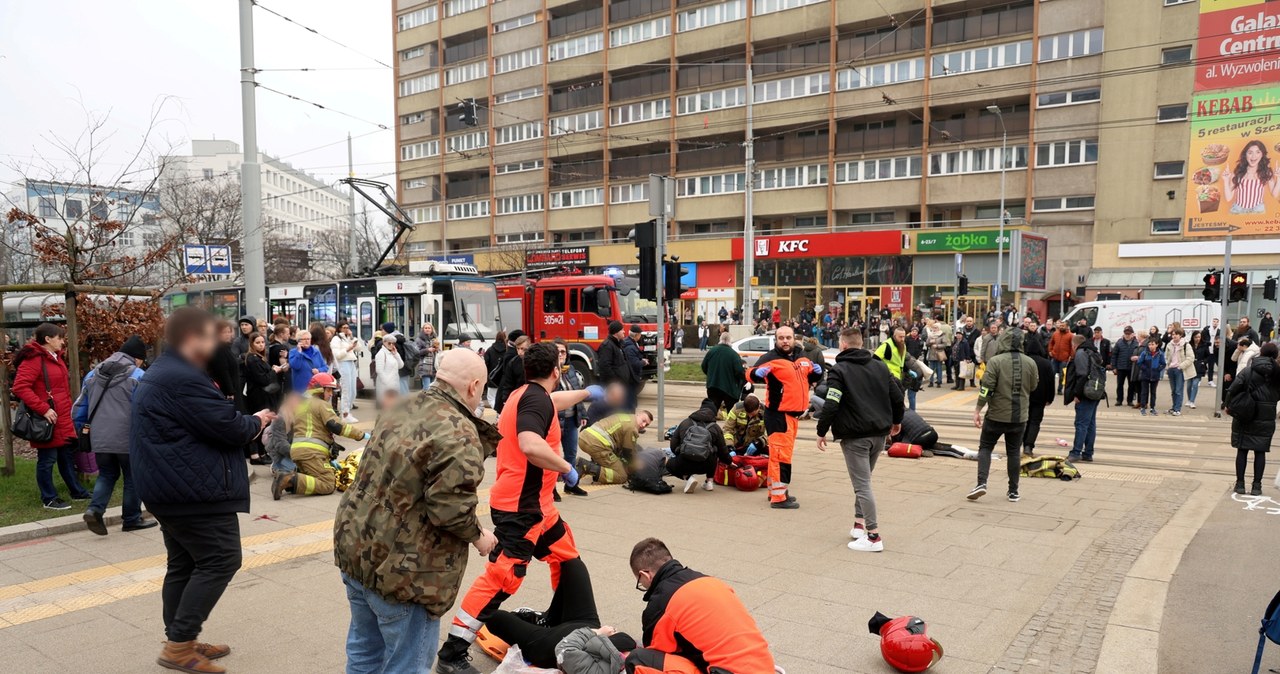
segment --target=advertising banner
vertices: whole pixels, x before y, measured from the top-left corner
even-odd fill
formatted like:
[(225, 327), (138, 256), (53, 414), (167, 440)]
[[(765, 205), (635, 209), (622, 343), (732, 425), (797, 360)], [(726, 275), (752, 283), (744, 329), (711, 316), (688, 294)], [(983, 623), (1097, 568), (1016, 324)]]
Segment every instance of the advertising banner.
[(1280, 230), (1280, 86), (1194, 96), (1191, 105), (1191, 141), (1187, 174), (1185, 236), (1223, 236), (1230, 232), (1240, 235), (1275, 234)]
[[(866, 256), (899, 254), (901, 247), (900, 234), (894, 230), (877, 231), (790, 235), (762, 235), (755, 238), (754, 252), (756, 259), (785, 259), (859, 255)], [(744, 239), (735, 239), (732, 244), (732, 260), (743, 260)]]
[(589, 261), (588, 247), (583, 246), (533, 249), (526, 252), (525, 262), (527, 266), (542, 265), (587, 265)]
[(1270, 0), (1201, 0), (1196, 72), (1196, 91), (1258, 86), (1280, 82), (1280, 5)]
[(894, 315), (909, 314), (913, 308), (912, 301), (912, 288), (908, 286), (881, 286), (881, 309), (890, 311)]
[[(941, 252), (945, 253), (979, 251), (997, 251), (998, 230), (993, 230), (957, 230), (945, 232), (927, 232), (917, 233), (915, 250), (920, 253)], [(1002, 246), (1007, 252), (1011, 235), (1014, 230), (1006, 229)]]
[(1017, 291), (1047, 291), (1047, 272), (1048, 238), (1022, 231), (1015, 231), (1014, 236), (1010, 267), (1014, 276), (1012, 288)]

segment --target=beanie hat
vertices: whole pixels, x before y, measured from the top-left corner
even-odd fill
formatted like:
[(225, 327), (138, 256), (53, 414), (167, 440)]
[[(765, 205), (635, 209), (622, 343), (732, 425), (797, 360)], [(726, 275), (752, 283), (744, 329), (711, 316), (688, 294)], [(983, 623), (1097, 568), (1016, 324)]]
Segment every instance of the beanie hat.
[(610, 335), (615, 334), (623, 329), (623, 324), (616, 320), (609, 322), (608, 329)]
[(140, 360), (145, 360), (146, 356), (146, 344), (139, 335), (133, 335), (126, 340), (120, 349), (121, 352), (133, 358)]
[(634, 334), (642, 334), (642, 328), (637, 324), (632, 324), (630, 328), (630, 332)]
[(383, 331), (387, 333), (395, 332), (396, 326), (394, 322), (388, 321), (381, 325)]

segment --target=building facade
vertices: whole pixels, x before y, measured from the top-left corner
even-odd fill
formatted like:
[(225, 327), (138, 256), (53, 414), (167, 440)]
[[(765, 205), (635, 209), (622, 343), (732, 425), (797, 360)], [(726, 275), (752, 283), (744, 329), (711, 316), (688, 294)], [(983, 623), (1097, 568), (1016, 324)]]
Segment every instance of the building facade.
[[(884, 302), (885, 288), (910, 287), (915, 299), (953, 295), (957, 270), (969, 276), (971, 301), (987, 296), (997, 277), (994, 235), (1003, 203), (1008, 225), (1047, 237), (1047, 266), (1020, 299), (1052, 309), (1064, 292), (1130, 296), (1142, 290), (1119, 272), (1150, 268), (1152, 286), (1170, 267), (1140, 246), (1181, 242), (1182, 197), (1199, 3), (1174, 0), (652, 0), (576, 1), (394, 0), (399, 200), (417, 223), (407, 248), (410, 257), (471, 254), (483, 270), (510, 268), (513, 255), (492, 249), (589, 246), (591, 266), (634, 265), (634, 250), (624, 241), (633, 223), (648, 220), (648, 175), (673, 175), (679, 196), (669, 235), (683, 262), (703, 264), (722, 280), (704, 301), (727, 301), (744, 282), (740, 264), (748, 182), (757, 236), (782, 241), (809, 240), (814, 248), (762, 256), (755, 272), (763, 301), (785, 305)], [(1193, 284), (1171, 276), (1161, 292), (1195, 294), (1211, 253), (1185, 257), (1184, 277), (1200, 268)], [(972, 252), (957, 233), (983, 231), (988, 250)], [(456, 108), (465, 99), (476, 100), (477, 125), (465, 125)], [(1259, 253), (1238, 263), (1280, 266)], [(1006, 299), (1014, 289), (1006, 255)]]

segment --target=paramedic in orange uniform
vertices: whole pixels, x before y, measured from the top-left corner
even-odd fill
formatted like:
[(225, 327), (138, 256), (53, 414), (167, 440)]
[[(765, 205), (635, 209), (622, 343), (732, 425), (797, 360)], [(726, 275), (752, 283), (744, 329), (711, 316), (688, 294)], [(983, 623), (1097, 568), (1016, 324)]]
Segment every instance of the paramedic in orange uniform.
[(438, 653), (437, 674), (479, 674), (471, 664), (468, 650), (484, 622), (521, 586), (530, 561), (536, 558), (549, 564), (553, 589), (558, 585), (560, 564), (579, 557), (571, 531), (553, 504), (553, 489), (562, 473), (570, 486), (577, 484), (578, 474), (563, 457), (557, 411), (570, 409), (579, 403), (603, 399), (603, 389), (593, 385), (581, 390), (556, 390), (560, 371), (556, 345), (546, 341), (527, 348), (523, 364), (527, 384), (511, 393), (497, 424), (502, 437), (497, 447), (496, 478), (490, 492), (490, 510), (499, 547), (492, 552), (483, 573), (473, 582), (452, 622), (449, 637)]
[(674, 559), (663, 542), (655, 538), (647, 538), (634, 546), (630, 559), (631, 570), (637, 579), (637, 588), (645, 591), (644, 600), (648, 603), (643, 613), (643, 647), (630, 652), (625, 662), (627, 674), (775, 674), (774, 660), (764, 636), (732, 588), (720, 580), (687, 568)]
[(769, 495), (772, 509), (795, 509), (799, 507), (797, 500), (789, 494), (788, 486), (791, 478), (791, 464), (798, 428), (798, 417), (809, 409), (809, 388), (821, 380), (822, 367), (801, 356), (803, 352), (795, 347), (794, 331), (790, 327), (784, 326), (777, 329), (775, 336), (775, 348), (762, 355), (751, 369), (749, 375), (752, 382), (766, 385), (767, 402), (763, 416), (770, 450), (768, 467)]

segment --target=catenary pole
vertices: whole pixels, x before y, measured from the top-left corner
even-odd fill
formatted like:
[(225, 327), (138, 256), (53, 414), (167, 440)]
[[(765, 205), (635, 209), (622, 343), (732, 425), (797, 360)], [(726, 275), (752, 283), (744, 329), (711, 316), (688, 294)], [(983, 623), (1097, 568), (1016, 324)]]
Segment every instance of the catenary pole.
[(753, 199), (754, 195), (754, 125), (753, 108), (754, 96), (752, 66), (748, 64), (746, 70), (746, 82), (745, 141), (744, 146), (745, 154), (744, 234), (743, 265), (743, 295), (742, 318), (745, 325), (747, 320), (754, 325), (756, 312), (754, 304), (752, 280), (755, 274), (755, 243)]
[[(1220, 297), (1221, 309), (1219, 332), (1222, 333), (1227, 323), (1227, 312), (1230, 300), (1232, 235), (1229, 231), (1225, 239), (1224, 254), (1224, 266), (1220, 283), (1218, 284)], [(1226, 356), (1226, 343), (1224, 338), (1218, 345), (1217, 364), (1215, 375), (1215, 396), (1214, 417), (1219, 419), (1222, 415), (1222, 405), (1225, 385), (1224, 376)], [(1216, 335), (1211, 333), (1209, 337), (1211, 346)]]
[(253, 0), (239, 0), (240, 70), (244, 156), (241, 169), (242, 226), (245, 235), (242, 254), (245, 306), (249, 314), (266, 315), (264, 252), (264, 238), (261, 223), (261, 207), (262, 203), (259, 159), (256, 134), (256, 91), (253, 31)]

